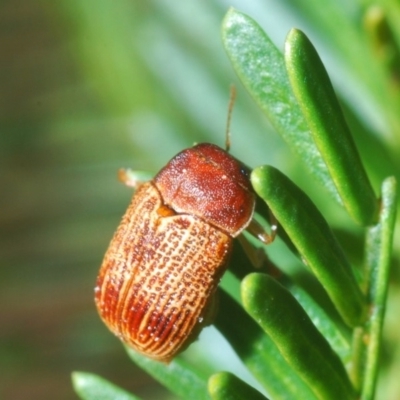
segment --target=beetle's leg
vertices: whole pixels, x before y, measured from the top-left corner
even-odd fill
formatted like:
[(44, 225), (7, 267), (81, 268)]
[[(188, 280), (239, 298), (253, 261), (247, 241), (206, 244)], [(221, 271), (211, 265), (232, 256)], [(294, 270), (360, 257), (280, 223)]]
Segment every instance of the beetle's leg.
[(246, 230), (255, 237), (259, 240), (265, 244), (271, 244), (275, 239), (278, 227), (278, 223), (274, 215), (269, 210), (270, 218), (270, 227), (271, 231), (270, 233), (266, 232), (263, 226), (253, 218), (250, 223)]
[(132, 187), (136, 190), (144, 183), (150, 180), (151, 178), (150, 174), (146, 172), (140, 171), (135, 171), (128, 168), (122, 168), (118, 170), (118, 179), (128, 187)]
[(250, 261), (254, 268), (261, 270), (278, 279), (282, 277), (282, 273), (279, 269), (269, 258), (263, 246), (257, 247), (252, 243), (250, 241), (245, 235), (242, 234), (237, 237), (243, 250)]
[(240, 234), (237, 238), (241, 246), (254, 268), (261, 269), (264, 265), (267, 259), (264, 249), (261, 247), (255, 247), (248, 239), (244, 234)]

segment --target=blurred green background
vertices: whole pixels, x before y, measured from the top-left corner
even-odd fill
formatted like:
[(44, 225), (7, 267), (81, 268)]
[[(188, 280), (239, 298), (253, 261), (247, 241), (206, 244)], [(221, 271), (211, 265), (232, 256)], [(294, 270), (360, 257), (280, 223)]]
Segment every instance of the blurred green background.
[[(133, 193), (117, 181), (116, 173), (120, 166), (155, 172), (180, 150), (196, 142), (209, 141), (223, 146), (230, 83), (235, 83), (239, 91), (232, 122), (232, 153), (250, 165), (271, 164), (281, 169), (307, 191), (337, 228), (357, 237), (359, 231), (310, 179), (241, 87), (224, 52), (220, 37), (220, 26), (223, 16), (231, 5), (255, 18), (281, 49), (288, 30), (294, 26), (304, 30), (318, 48), (341, 98), (376, 191), (383, 177), (394, 174), (400, 177), (399, 142), (400, 132), (399, 77), (395, 62), (372, 52), (374, 43), (363, 32), (363, 16), (369, 1), (275, 0), (233, 1), (215, 0), (178, 2), (170, 0), (58, 0), (52, 1), (2, 0), (0, 7), (0, 399), (74, 399), (69, 373), (74, 369), (95, 372), (147, 399), (174, 399), (168, 393), (128, 360), (122, 347), (99, 321), (93, 302), (94, 281), (106, 247)], [(399, 311), (400, 299), (398, 266), (395, 266), (391, 285), (380, 386), (383, 398), (396, 400), (400, 391)], [(395, 2), (386, 1), (394, 26), (400, 26)], [(396, 240), (395, 249), (398, 259), (399, 247)]]

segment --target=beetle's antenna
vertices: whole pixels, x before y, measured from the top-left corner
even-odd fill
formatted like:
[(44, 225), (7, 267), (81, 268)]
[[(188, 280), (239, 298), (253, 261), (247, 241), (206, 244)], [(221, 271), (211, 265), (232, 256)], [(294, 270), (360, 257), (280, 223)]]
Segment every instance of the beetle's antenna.
[(230, 88), (230, 97), (229, 101), (227, 118), (226, 127), (225, 148), (226, 151), (229, 152), (231, 144), (231, 136), (230, 129), (232, 114), (233, 109), (236, 98), (236, 87), (232, 84)]

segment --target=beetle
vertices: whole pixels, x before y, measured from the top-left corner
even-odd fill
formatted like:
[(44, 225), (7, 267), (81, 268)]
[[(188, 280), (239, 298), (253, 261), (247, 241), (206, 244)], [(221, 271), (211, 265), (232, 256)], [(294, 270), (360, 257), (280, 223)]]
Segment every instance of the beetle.
[[(95, 302), (101, 318), (112, 332), (124, 342), (137, 351), (156, 360), (168, 362), (177, 354), (184, 350), (198, 335), (204, 326), (210, 324), (215, 314), (214, 296), (219, 282), (226, 269), (233, 241), (244, 229), (248, 229), (267, 244), (274, 239), (276, 226), (272, 226), (272, 235), (263, 233), (253, 218), (256, 198), (249, 179), (250, 172), (249, 168), (215, 144), (203, 143), (182, 151), (172, 158), (151, 181), (140, 184), (107, 250), (97, 278), (95, 293)], [(230, 111), (227, 118), (229, 127)]]

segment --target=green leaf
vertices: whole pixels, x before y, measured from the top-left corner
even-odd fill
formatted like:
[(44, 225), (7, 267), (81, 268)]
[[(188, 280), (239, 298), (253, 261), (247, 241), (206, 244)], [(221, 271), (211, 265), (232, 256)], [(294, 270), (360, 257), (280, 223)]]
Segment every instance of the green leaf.
[(269, 395), (275, 400), (288, 400), (299, 399), (316, 400), (317, 398), (306, 383), (299, 376), (282, 356), (275, 344), (243, 309), (239, 304), (223, 291), (220, 291), (219, 302), (221, 312), (218, 313), (215, 325), (224, 336), (249, 370), (257, 379), (260, 384), (264, 387)]
[(189, 364), (179, 357), (175, 358), (171, 363), (167, 364), (152, 360), (147, 357), (140, 354), (126, 346), (126, 350), (129, 356), (135, 363), (161, 383), (171, 391), (184, 399), (203, 400), (209, 400), (209, 397), (207, 389), (207, 378), (193, 366)]
[(333, 349), (341, 359), (344, 364), (350, 361), (351, 357), (351, 351), (352, 351), (350, 342), (351, 334), (343, 326), (339, 326), (332, 316), (303, 289), (295, 284), (290, 285), (284, 285), (296, 299), (309, 316), (313, 323), (329, 343)]
[(315, 327), (305, 312), (288, 290), (266, 274), (251, 273), (242, 282), (242, 298), (245, 309), (262, 328), (274, 342), (287, 362), (308, 384), (319, 399), (329, 400), (346, 399), (355, 399), (356, 396), (343, 365), (328, 343)]
[(83, 372), (72, 372), (72, 378), (73, 386), (76, 392), (82, 400), (140, 400), (140, 398), (133, 395), (115, 385), (104, 379), (94, 374)]
[(362, 373), (364, 377), (362, 395), (361, 399), (366, 400), (372, 400), (374, 397), (375, 387), (377, 378), (379, 357), (382, 344), (382, 329), (386, 306), (386, 301), (389, 281), (390, 263), (395, 222), (397, 201), (397, 184), (395, 178), (391, 177), (386, 179), (383, 183), (382, 188), (382, 206), (380, 214), (379, 223), (368, 230), (366, 242), (366, 262), (367, 266), (366, 275), (369, 279), (368, 286), (368, 295), (372, 306), (369, 320), (366, 326), (366, 332), (362, 339), (365, 344), (365, 337), (368, 337), (368, 343), (364, 360), (365, 364)]
[(299, 252), (305, 264), (310, 268), (326, 290), (345, 322), (350, 326), (357, 326), (364, 320), (366, 308), (365, 299), (357, 283), (344, 253), (324, 218), (306, 194), (278, 170), (270, 166), (263, 166), (254, 169), (251, 175), (251, 181), (256, 192), (268, 205), (280, 224), (288, 235)]
[(225, 16), (222, 26), (223, 44), (237, 74), (246, 88), (269, 119), (273, 126), (286, 142), (294, 153), (298, 154), (309, 170), (330, 193), (340, 202), (340, 198), (330, 176), (326, 165), (315, 144), (301, 110), (293, 94), (286, 70), (284, 60), (282, 55), (258, 24), (248, 16), (231, 8)]
[(330, 174), (342, 199), (344, 206), (355, 221), (362, 225), (368, 225), (377, 219), (378, 203), (360, 159), (349, 129), (327, 73), (314, 47), (305, 34), (293, 28), (288, 34), (285, 46), (285, 57), (287, 69), (291, 84), (317, 146), (328, 168)]
[(232, 374), (227, 372), (220, 372), (213, 375), (209, 378), (208, 385), (208, 389), (211, 396), (213, 400), (264, 400), (268, 399), (258, 391)]
[[(298, 17), (306, 19), (310, 23), (309, 30), (316, 34), (321, 42), (325, 42), (325, 50), (331, 53), (341, 65), (336, 64), (336, 70), (341, 72), (336, 77), (348, 87), (351, 86), (350, 90), (351, 94), (347, 96), (352, 108), (363, 114), (364, 123), (376, 123), (376, 115), (369, 115), (376, 113), (385, 125), (384, 131), (391, 130), (395, 136), (399, 129), (399, 96), (398, 85), (393, 85), (393, 81), (387, 77), (384, 69), (376, 52), (372, 52), (366, 41), (366, 35), (360, 20), (369, 5), (380, 5), (385, 8), (394, 31), (400, 32), (398, 20), (400, 16), (398, 2), (394, 1), (340, 2), (336, 1), (306, 0), (289, 0), (294, 14)], [(373, 104), (373, 110), (365, 108), (364, 97), (369, 97)], [(356, 87), (362, 85), (361, 90)], [(399, 42), (399, 34), (396, 41)]]
[[(294, 283), (293, 280), (286, 275), (274, 265), (270, 261), (265, 253), (265, 246), (256, 249), (255, 251), (257, 260), (254, 267), (250, 265), (248, 256), (241, 246), (242, 242), (234, 241), (231, 257), (231, 262), (227, 273), (233, 273), (240, 282), (248, 273), (256, 271), (266, 273), (272, 276), (280, 283), (289, 290), (304, 309), (318, 329), (328, 341), (334, 350), (340, 357), (345, 364), (351, 360), (351, 332), (349, 328), (339, 321), (340, 316), (335, 313), (332, 306), (327, 309), (326, 305), (326, 301), (322, 300), (319, 293), (316, 297), (310, 294), (306, 289), (301, 286), (303, 282), (301, 281)], [(225, 286), (223, 280), (222, 285), (236, 300), (237, 296), (236, 293), (231, 293), (229, 287)], [(231, 310), (232, 306), (227, 304), (224, 308)]]

